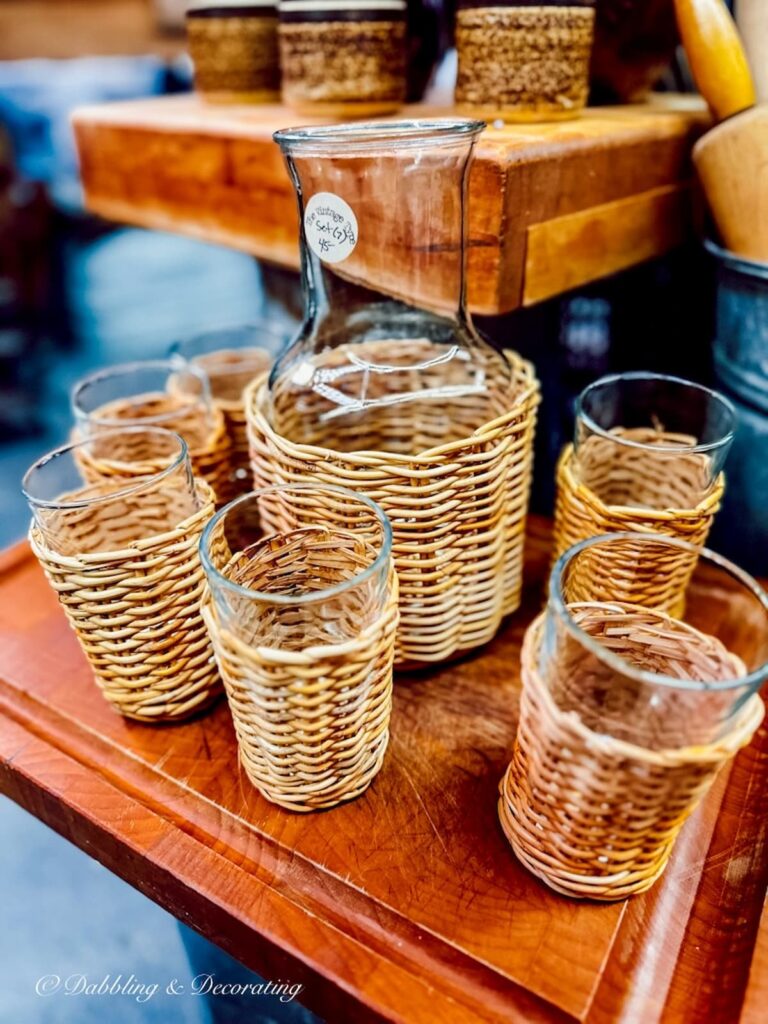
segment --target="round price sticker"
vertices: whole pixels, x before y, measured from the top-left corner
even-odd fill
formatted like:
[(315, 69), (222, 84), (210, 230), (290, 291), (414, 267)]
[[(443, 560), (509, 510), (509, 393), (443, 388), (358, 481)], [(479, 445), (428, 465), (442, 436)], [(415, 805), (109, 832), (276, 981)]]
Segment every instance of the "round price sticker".
[(346, 201), (333, 193), (321, 192), (312, 196), (306, 204), (304, 215), (304, 226), (307, 242), (313, 253), (326, 263), (338, 263), (346, 259), (352, 252), (357, 244), (358, 226), (356, 217), (352, 209)]

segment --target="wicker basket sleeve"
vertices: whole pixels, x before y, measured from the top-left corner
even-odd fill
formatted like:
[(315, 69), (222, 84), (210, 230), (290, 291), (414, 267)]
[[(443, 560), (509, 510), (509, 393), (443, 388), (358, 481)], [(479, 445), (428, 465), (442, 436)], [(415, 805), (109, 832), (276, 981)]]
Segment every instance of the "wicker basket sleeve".
[[(195, 476), (204, 480), (213, 488), (218, 508), (231, 500), (232, 476), (232, 446), (224, 414), (220, 408), (213, 406), (209, 411), (210, 424), (203, 431), (197, 418), (189, 415), (168, 427), (181, 434), (188, 446), (190, 462)], [(158, 473), (167, 465), (165, 461), (144, 457), (131, 434), (127, 433), (123, 435), (123, 448), (112, 451), (108, 459), (96, 457), (81, 448), (77, 454), (78, 464), (85, 480), (92, 483), (102, 479)], [(122, 400), (109, 404), (109, 417), (111, 421), (140, 422), (142, 415), (153, 416), (172, 413), (174, 405), (165, 406), (162, 398), (156, 397), (142, 405), (134, 400)], [(73, 440), (80, 437), (79, 431), (74, 431)], [(174, 402), (171, 393), (166, 401)]]
[(560, 711), (534, 665), (542, 622), (539, 617), (527, 631), (522, 654), (523, 685), (519, 727), (512, 760), (501, 783), (498, 809), (501, 826), (519, 861), (550, 887), (568, 896), (613, 901), (648, 890), (663, 872), (680, 828), (709, 789), (720, 769), (752, 738), (764, 715), (763, 701), (756, 694), (747, 701), (727, 735), (712, 745), (662, 750), (648, 750), (586, 728), (576, 713)]
[(178, 721), (200, 711), (220, 695), (221, 688), (211, 646), (199, 611), (205, 578), (198, 554), (198, 543), (203, 529), (214, 510), (212, 489), (204, 482), (198, 481), (201, 508), (172, 530), (130, 543), (114, 550), (71, 556), (62, 556), (48, 549), (35, 526), (30, 531), (30, 544), (55, 592), (94, 672), (95, 679), (108, 702), (124, 716), (146, 722)]
[(380, 770), (388, 743), (392, 696), (392, 675), (398, 614), (397, 576), (391, 567), (387, 587), (387, 599), (381, 615), (355, 638), (337, 645), (316, 645), (297, 651), (247, 645), (220, 624), (209, 592), (203, 600), (203, 615), (215, 649), (238, 740), (240, 760), (249, 779), (267, 799), (290, 810), (306, 812), (334, 806), (361, 794)]
[[(701, 549), (704, 545), (724, 492), (724, 479), (722, 474), (711, 489), (694, 506), (657, 509), (605, 504), (592, 490), (577, 480), (573, 463), (573, 445), (567, 445), (557, 466), (557, 493), (554, 533), (554, 561), (576, 543), (601, 534), (621, 532), (655, 533), (683, 540)], [(579, 569), (583, 576), (583, 585), (573, 574), (569, 579), (569, 600), (592, 600), (597, 592), (602, 600), (614, 599), (677, 612), (681, 611), (684, 594), (697, 560), (696, 556), (684, 551), (675, 552), (659, 550), (659, 574), (636, 573), (637, 561), (647, 562), (649, 555), (647, 545), (637, 554), (628, 543), (613, 551), (596, 551), (593, 558), (586, 552), (579, 558)], [(666, 476), (670, 500), (681, 496), (681, 479), (670, 462)], [(653, 483), (655, 500), (659, 500), (659, 490), (665, 481), (658, 478)]]
[(339, 452), (313, 445), (294, 443), (271, 428), (268, 413), (268, 393), (263, 381), (254, 382), (245, 394), (253, 476), (257, 485), (313, 481), (349, 487), (376, 501), (388, 515), (393, 528), (393, 552), (400, 585), (400, 622), (397, 641), (396, 663), (437, 663), (492, 639), (503, 616), (515, 610), (520, 601), (523, 544), (530, 489), (534, 430), (540, 390), (531, 366), (513, 353), (507, 353), (513, 376), (506, 412), (463, 439), (413, 455), (384, 451)]

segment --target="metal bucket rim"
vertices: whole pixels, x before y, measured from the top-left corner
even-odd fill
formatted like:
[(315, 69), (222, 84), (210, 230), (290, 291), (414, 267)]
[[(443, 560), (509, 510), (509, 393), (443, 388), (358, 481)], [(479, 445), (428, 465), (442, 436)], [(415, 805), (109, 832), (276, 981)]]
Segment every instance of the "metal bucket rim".
[(703, 244), (710, 255), (729, 268), (742, 274), (768, 281), (768, 263), (755, 260), (740, 256), (720, 246), (709, 238), (705, 238)]

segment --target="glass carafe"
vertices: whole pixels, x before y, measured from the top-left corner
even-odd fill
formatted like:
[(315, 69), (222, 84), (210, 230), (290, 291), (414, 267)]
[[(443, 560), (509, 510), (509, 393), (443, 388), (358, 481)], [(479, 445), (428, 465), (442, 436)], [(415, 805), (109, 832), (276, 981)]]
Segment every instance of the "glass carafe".
[(463, 438), (506, 411), (510, 374), (506, 359), (476, 333), (465, 308), (466, 185), (474, 143), (485, 125), (479, 121), (454, 119), (344, 125), (283, 130), (274, 135), (285, 156), (299, 202), (305, 319), (296, 338), (277, 361), (270, 378), (270, 414), (273, 428), (293, 442), (317, 445), (339, 451), (375, 450), (409, 455)]

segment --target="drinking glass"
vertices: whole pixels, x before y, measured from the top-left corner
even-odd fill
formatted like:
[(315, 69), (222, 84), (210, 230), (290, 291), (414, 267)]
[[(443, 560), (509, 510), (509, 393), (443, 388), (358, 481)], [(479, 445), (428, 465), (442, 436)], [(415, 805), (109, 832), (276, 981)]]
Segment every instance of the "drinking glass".
[(342, 488), (312, 484), (267, 487), (244, 496), (222, 509), (206, 527), (199, 547), (211, 594), (202, 605), (233, 714), (242, 763), (251, 780), (269, 800), (298, 811), (330, 806), (363, 792), (380, 768), (388, 741), (397, 607), (397, 586), (391, 559), (391, 530), (385, 514), (370, 500)]
[(172, 350), (175, 355), (188, 361), (203, 371), (209, 380), (213, 403), (222, 414), (230, 446), (230, 470), (228, 479), (219, 488), (220, 503), (225, 504), (251, 489), (253, 485), (244, 391), (254, 378), (266, 373), (271, 365), (273, 357), (286, 338), (265, 325), (254, 324), (211, 331), (176, 343)]
[[(61, 556), (118, 550), (133, 542), (168, 532), (200, 509), (200, 501), (193, 477), (186, 443), (179, 435), (163, 428), (126, 425), (117, 430), (109, 430), (57, 448), (36, 461), (23, 477), (22, 489), (31, 509), (34, 522), (47, 546)], [(93, 478), (88, 469), (94, 461), (109, 468), (112, 476)]]
[(242, 407), (242, 391), (255, 377), (269, 370), (274, 357), (283, 346), (287, 336), (264, 324), (248, 324), (215, 329), (174, 343), (171, 353), (202, 369), (208, 377), (212, 399), (216, 402), (228, 404), (234, 403)]
[[(159, 426), (179, 432), (188, 444), (194, 475), (205, 480), (212, 488), (219, 508), (230, 499), (233, 470), (232, 447), (223, 412), (212, 402), (208, 377), (201, 368), (175, 356), (168, 359), (119, 365), (98, 371), (82, 379), (73, 389), (72, 402), (79, 433), (90, 435), (128, 423)], [(109, 472), (94, 460), (91, 468), (94, 474)]]
[[(722, 467), (734, 437), (735, 411), (728, 400), (708, 388), (677, 378), (645, 373), (631, 373), (603, 378), (586, 388), (578, 400), (574, 444), (565, 448), (558, 465), (554, 552), (557, 559), (571, 546), (587, 538), (613, 532), (653, 532), (675, 537), (701, 548), (705, 544), (724, 490)], [(682, 608), (682, 594), (696, 559), (682, 547), (661, 561), (654, 576), (650, 571), (640, 579), (634, 572), (632, 551), (622, 549), (628, 562), (614, 561), (609, 568), (617, 597), (676, 612)], [(622, 552), (614, 550), (609, 554), (618, 559)]]
[[(161, 428), (126, 425), (119, 430), (105, 431), (57, 449), (37, 461), (24, 476), (23, 489), (33, 513), (30, 545), (55, 592), (105, 699), (123, 716), (143, 722), (177, 722), (199, 712), (219, 697), (222, 688), (200, 608), (205, 579), (197, 550), (203, 527), (214, 511), (212, 488), (192, 477), (186, 442), (178, 435)], [(87, 471), (95, 464), (109, 466), (114, 475), (90, 480)], [(129, 463), (131, 448), (140, 453), (138, 464)]]
[[(654, 750), (714, 744), (727, 732), (749, 698), (768, 676), (768, 595), (749, 574), (713, 551), (697, 549), (678, 539), (648, 534), (617, 534), (587, 539), (563, 554), (552, 570), (537, 662), (538, 671), (561, 712), (573, 712), (592, 731)], [(696, 565), (684, 589), (684, 612), (681, 619), (638, 603), (615, 600), (616, 588), (610, 568), (618, 560), (631, 565), (636, 578), (657, 574), (659, 565), (676, 562), (678, 551), (686, 550)]]
[(677, 620), (665, 611), (614, 599), (615, 588), (605, 567), (621, 563), (639, 577), (651, 573), (686, 542), (653, 534), (617, 534), (590, 538), (567, 551), (552, 571), (547, 609), (526, 632), (521, 659), (523, 688), (513, 757), (501, 785), (498, 817), (519, 861), (557, 891), (574, 897), (613, 900), (648, 890), (663, 872), (681, 827), (709, 789), (720, 769), (751, 739), (763, 718), (764, 706), (757, 692), (768, 675), (768, 596), (749, 575), (719, 555), (689, 546), (697, 564), (684, 590), (685, 617)]
[(679, 378), (642, 372), (606, 376), (586, 387), (577, 400), (573, 466), (578, 481), (592, 491), (604, 504), (649, 509), (690, 508), (697, 505), (718, 480), (734, 437), (736, 422), (734, 406), (723, 396), (707, 387)]
[(80, 380), (72, 391), (72, 407), (78, 427), (85, 435), (111, 429), (129, 422), (150, 426), (159, 426), (179, 432), (193, 447), (208, 435), (212, 427), (210, 386), (207, 375), (199, 368), (176, 357), (123, 364), (98, 370)]

